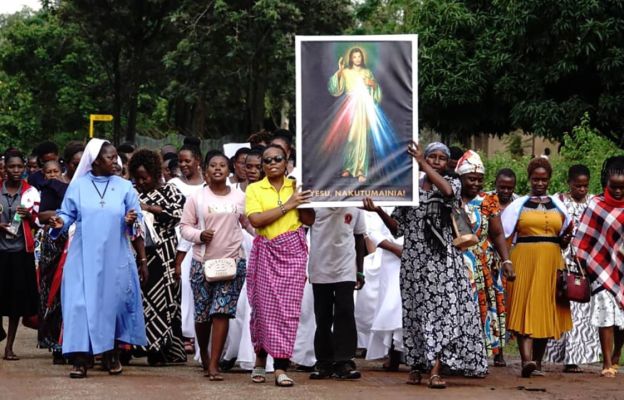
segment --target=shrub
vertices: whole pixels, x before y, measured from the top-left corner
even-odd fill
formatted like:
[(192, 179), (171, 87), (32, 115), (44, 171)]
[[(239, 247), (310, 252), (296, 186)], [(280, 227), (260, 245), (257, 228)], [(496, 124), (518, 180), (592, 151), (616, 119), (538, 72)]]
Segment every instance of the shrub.
[[(616, 144), (604, 137), (595, 129), (591, 127), (587, 113), (583, 118), (580, 125), (574, 128), (571, 134), (566, 133), (563, 139), (560, 154), (550, 158), (553, 168), (553, 176), (551, 180), (549, 191), (551, 193), (568, 192), (567, 175), (568, 169), (574, 164), (582, 164), (590, 168), (591, 178), (589, 192), (595, 194), (602, 193), (600, 182), (600, 173), (604, 160), (611, 156), (624, 154), (624, 150), (620, 149)], [(502, 168), (510, 168), (517, 174), (517, 184), (516, 193), (525, 194), (529, 192), (528, 178), (526, 168), (530, 160), (530, 156), (517, 157), (508, 152), (504, 153), (498, 153), (488, 159), (483, 157), (486, 170), (486, 190), (493, 190), (496, 172)]]

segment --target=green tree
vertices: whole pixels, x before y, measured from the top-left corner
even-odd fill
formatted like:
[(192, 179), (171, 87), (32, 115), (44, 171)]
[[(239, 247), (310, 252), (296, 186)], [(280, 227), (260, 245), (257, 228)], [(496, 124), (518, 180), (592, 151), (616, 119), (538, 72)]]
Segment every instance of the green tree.
[(550, 138), (560, 139), (580, 122), (584, 112), (588, 113), (595, 128), (622, 147), (624, 138), (620, 133), (624, 128), (624, 4), (617, 0), (594, 1), (590, 0), (547, 2), (540, 0), (500, 0), (489, 2), (474, 0), (365, 0), (358, 8), (356, 33), (419, 33), (419, 98), (421, 123), (446, 134), (465, 135), (479, 132), (504, 133), (519, 128)]
[(165, 56), (165, 64), (171, 81), (166, 94), (172, 100), (170, 112), (172, 122), (182, 133), (205, 137), (232, 134), (242, 139), (252, 131), (262, 128), (268, 116), (276, 120), (285, 102), (294, 104), (294, 34), (339, 34), (351, 24), (351, 2), (347, 0), (326, 0), (320, 6), (317, 0), (269, 0), (251, 1), (247, 0), (227, 1), (222, 0), (206, 3), (186, 0), (171, 19), (182, 36), (175, 49)]
[(63, 134), (70, 137), (79, 138), (85, 136), (88, 123), (88, 113), (108, 101), (102, 94), (103, 83), (100, 78), (102, 71), (90, 55), (89, 47), (81, 38), (74, 26), (62, 26), (57, 17), (45, 10), (37, 12), (26, 11), (0, 17), (0, 142), (3, 146), (13, 145), (28, 149), (39, 141)]
[(98, 59), (105, 72), (108, 82), (107, 92), (113, 100), (109, 111), (114, 115), (113, 135), (115, 142), (119, 142), (123, 132), (127, 141), (134, 141), (139, 112), (152, 113), (157, 107), (158, 95), (164, 87), (167, 78), (163, 74), (164, 70), (161, 60), (172, 42), (175, 32), (171, 30), (170, 17), (178, 5), (178, 1), (172, 0), (67, 0), (60, 3), (58, 12), (65, 23), (78, 26), (80, 34), (90, 44), (90, 50)]

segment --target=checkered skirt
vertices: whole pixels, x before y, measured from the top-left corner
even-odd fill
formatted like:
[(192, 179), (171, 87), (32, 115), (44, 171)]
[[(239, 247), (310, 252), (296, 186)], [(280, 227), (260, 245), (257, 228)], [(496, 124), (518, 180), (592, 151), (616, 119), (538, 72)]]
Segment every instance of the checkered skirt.
[(306, 269), (308, 257), (308, 251), (304, 229), (300, 228), (296, 231), (284, 233), (270, 240), (261, 236), (255, 237), (248, 263), (246, 284), (249, 303), (251, 307), (251, 318), (250, 323), (251, 339), (256, 352), (263, 349), (274, 358), (290, 358), (294, 347), (301, 309), (301, 304), (306, 277)]

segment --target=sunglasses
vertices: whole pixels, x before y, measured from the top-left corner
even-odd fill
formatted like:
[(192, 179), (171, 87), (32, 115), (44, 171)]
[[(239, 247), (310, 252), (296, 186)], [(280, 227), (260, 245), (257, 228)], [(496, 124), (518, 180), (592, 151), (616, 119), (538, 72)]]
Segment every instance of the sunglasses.
[(277, 155), (279, 156), (271, 157), (267, 157), (263, 158), (263, 163), (267, 164), (271, 164), (274, 160), (277, 163), (279, 163), (285, 160), (285, 157), (281, 156)]

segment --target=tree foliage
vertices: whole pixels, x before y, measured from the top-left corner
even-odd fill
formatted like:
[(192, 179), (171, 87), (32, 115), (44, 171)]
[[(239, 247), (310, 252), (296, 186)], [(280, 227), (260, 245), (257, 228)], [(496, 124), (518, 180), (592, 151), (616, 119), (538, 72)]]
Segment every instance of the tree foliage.
[(290, 1), (280, 0), (240, 1), (225, 1), (221, 0), (205, 3), (186, 0), (171, 18), (182, 35), (174, 50), (165, 56), (165, 65), (171, 80), (166, 94), (172, 99), (171, 115), (175, 126), (183, 132), (204, 135), (234, 134), (244, 139), (253, 131), (264, 127), (266, 117), (277, 122), (285, 103), (294, 104), (294, 38), (296, 34), (339, 34), (351, 24), (349, 0), (327, 0), (318, 8), (318, 2), (312, 0)]
[(624, 3), (616, 0), (595, 1), (591, 0), (547, 2), (536, 0), (517, 1), (513, 0), (480, 1), (476, 0), (367, 0), (358, 8), (358, 33), (418, 33), (420, 41), (419, 78), (421, 123), (447, 134), (464, 135), (478, 132), (503, 133), (519, 128), (550, 138), (559, 139), (581, 121), (583, 114), (588, 113), (595, 128), (623, 147), (621, 132), (624, 128), (624, 68)]
[(104, 83), (100, 76), (102, 71), (98, 63), (94, 62), (87, 43), (82, 40), (74, 27), (62, 27), (57, 17), (50, 13), (43, 11), (35, 13), (26, 11), (2, 18), (0, 26), (0, 142), (29, 149), (36, 141), (63, 133), (72, 133), (85, 132), (89, 112), (107, 101), (106, 97), (101, 95)]

